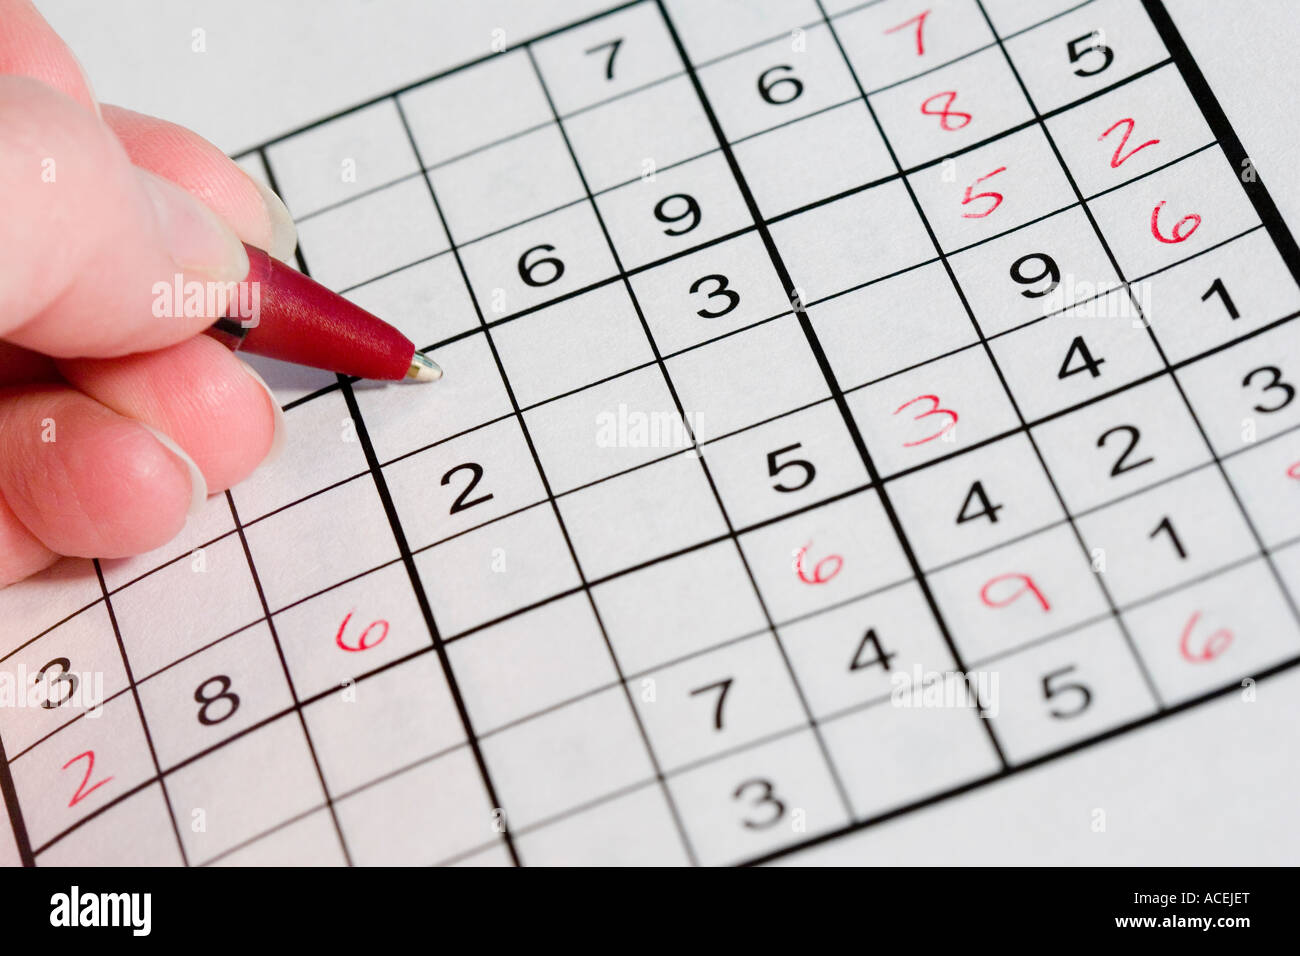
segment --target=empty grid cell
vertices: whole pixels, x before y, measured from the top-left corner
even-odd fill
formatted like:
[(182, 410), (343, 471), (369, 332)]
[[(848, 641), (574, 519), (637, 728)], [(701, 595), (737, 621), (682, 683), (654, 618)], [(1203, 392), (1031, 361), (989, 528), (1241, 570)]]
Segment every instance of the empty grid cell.
[(772, 217), (888, 177), (897, 171), (883, 139), (863, 103), (856, 100), (746, 139), (734, 147), (734, 152), (762, 215)]
[(934, 262), (812, 305), (808, 312), (840, 386), (848, 390), (979, 342), (978, 335), (943, 265)]
[(583, 201), (463, 247), (458, 251), (473, 294), (485, 319), (491, 321), (526, 310), (597, 284), (616, 275), (618, 271), (591, 205)]
[(1047, 112), (1118, 82), (1165, 59), (1168, 55), (1143, 7), (1120, 0), (1096, 0), (1006, 41), (1006, 50), (1039, 112)]
[(780, 627), (779, 633), (799, 685), (814, 718), (821, 720), (846, 709), (890, 697), (902, 681), (920, 681), (919, 674), (951, 671), (955, 664), (923, 595), (915, 581), (909, 581), (879, 593)]
[(584, 573), (589, 578), (599, 578), (726, 534), (728, 528), (695, 453), (686, 452), (572, 492), (559, 499), (559, 508)]
[(1218, 455), (1227, 454), (1291, 429), (1300, 423), (1300, 401), (1296, 401), (1296, 382), (1300, 380), (1300, 323), (1290, 321), (1226, 350), (1201, 358), (1178, 372), (1177, 376), (1201, 426)]
[(293, 707), (294, 703), (278, 654), (275, 638), (265, 623), (261, 622), (182, 660), (138, 684), (140, 703), (159, 765), (165, 771), (193, 755), (214, 746), (271, 717)]
[(1049, 479), (1026, 435), (1015, 434), (916, 471), (889, 482), (889, 494), (922, 568), (931, 569), (1006, 543), (1067, 519)]
[(776, 6), (754, 4), (745, 0), (726, 0), (705, 4), (693, 3), (686, 0), (668, 0), (667, 13), (680, 35), (692, 63), (699, 64), (776, 37), (791, 37), (797, 29), (821, 22), (821, 13), (814, 0), (796, 0)]
[(427, 653), (344, 686), (304, 707), (303, 714), (326, 787), (332, 794), (339, 795), (455, 747), (464, 742), (464, 731), (436, 654)]
[(934, 259), (935, 249), (903, 183), (894, 181), (852, 195), (774, 223), (770, 230), (803, 301), (811, 303), (829, 295)]
[(1170, 362), (1180, 362), (1255, 331), (1265, 325), (1300, 311), (1300, 291), (1268, 234), (1261, 229), (1133, 284), (1145, 315)]
[(796, 317), (787, 315), (669, 359), (665, 364), (697, 441), (707, 441), (829, 397), (828, 388)]
[(439, 444), (384, 467), (385, 478), (411, 549), (417, 551), (434, 543), (545, 500), (546, 492), (517, 419), (513, 416)]
[(1086, 197), (1128, 181), (1214, 142), (1214, 137), (1175, 66), (1171, 64), (1045, 121), (1047, 126), (1081, 192)]
[(1076, 197), (1042, 131), (1032, 126), (965, 153), (955, 159), (926, 167), (909, 175), (909, 181), (942, 249), (949, 252), (989, 239), (1075, 204)]
[(419, 172), (419, 165), (393, 100), (386, 99), (275, 143), (267, 148), (266, 155), (275, 172), (279, 193), (294, 216), (300, 220), (320, 210)]
[(234, 740), (169, 774), (165, 783), (190, 863), (199, 864), (230, 850), (321, 804), (325, 797), (298, 715), (291, 713)]
[(451, 236), (459, 244), (583, 199), (586, 194), (557, 125), (549, 125), (431, 170), (428, 175)]
[(368, 469), (364, 454), (356, 438), (354, 425), (342, 392), (333, 390), (285, 411), (285, 443), (275, 461), (265, 464), (230, 491), (241, 522), (247, 523), (308, 495), (363, 473)]
[[(367, 432), (380, 461), (385, 462), (511, 414), (513, 410), (489, 343), (483, 335), (475, 335), (433, 350), (429, 354), (446, 370), (443, 378), (428, 388), (411, 388), (400, 385), (359, 385), (354, 388), (357, 403), (366, 421)], [(355, 444), (355, 431), (345, 421), (343, 430), (344, 440)]]
[(630, 277), (631, 285), (661, 355), (668, 355), (791, 311), (791, 303), (769, 261), (759, 235), (752, 232), (681, 257)]
[(10, 760), (40, 740), (80, 717), (94, 721), (96, 708), (128, 687), (126, 669), (116, 644), (106, 606), (102, 603), (90, 607), (6, 656), (0, 666), (0, 681), (7, 686), (8, 706), (0, 708), (0, 726), (6, 754)]
[(868, 490), (742, 535), (740, 542), (771, 617), (778, 623), (896, 583), (909, 576), (909, 568), (875, 490)]
[(525, 408), (553, 397), (570, 392), (655, 360), (626, 289), (621, 282), (610, 283), (578, 296), (494, 327), (492, 335), (518, 404)]
[(1294, 607), (1297, 594), (1300, 594), (1300, 547), (1294, 542), (1283, 549), (1273, 554), (1271, 559), (1288, 598), (1288, 603)]
[(385, 567), (331, 589), (274, 616), (277, 637), (300, 700), (340, 686), (344, 682), (429, 647), (431, 638), (411, 587), (406, 568), (396, 560)]
[(400, 95), (398, 102), (408, 122), (419, 153), (426, 167), (438, 164), (552, 121), (552, 113), (526, 52), (516, 49), (496, 55), (474, 66), (428, 82)]
[(989, 663), (983, 672), (997, 677), (996, 709), (990, 715), (1004, 752), (1013, 763), (1029, 760), (1155, 713), (1157, 704), (1134, 655), (1114, 620), (1104, 620), (1047, 642)]
[(127, 693), (108, 702), (91, 714), (74, 722), (17, 757), (10, 755), (10, 772), (32, 846), (37, 848), (80, 820), (149, 780), (156, 771), (133, 697)]
[(737, 546), (728, 539), (595, 585), (591, 591), (610, 641), (624, 673), (633, 675), (737, 637), (758, 631), (766, 626), (764, 614)]
[[(86, 559), (65, 558), (26, 579), (23, 588), (0, 588), (0, 612), (8, 619), (31, 622), (33, 634), (40, 633), (102, 598), (102, 592), (93, 563)], [(0, 638), (0, 654), (8, 654), (19, 644), (19, 635), (6, 635)]]
[(556, 822), (514, 836), (524, 866), (681, 866), (689, 862), (668, 803), (660, 786), (652, 783), (620, 797), (600, 803), (588, 810), (562, 818)]
[(1163, 700), (1171, 706), (1215, 689), (1240, 686), (1241, 680), (1300, 653), (1300, 636), (1292, 612), (1263, 560), (1256, 560), (1196, 585), (1122, 612), (1139, 653)]
[(658, 83), (614, 101), (565, 118), (563, 125), (585, 182), (594, 194), (616, 186), (654, 178), (665, 169), (716, 150), (718, 143), (689, 80), (684, 76)]
[(578, 587), (581, 582), (550, 506), (541, 504), (518, 514), (467, 533), (417, 555), (415, 560), (441, 633), (445, 638)]
[(213, 859), (209, 865), (227, 867), (303, 867), (344, 866), (346, 862), (331, 813), (326, 809), (319, 809), (278, 827), (265, 835)]
[(1073, 207), (951, 256), (948, 261), (982, 331), (990, 337), (1123, 287), (1107, 254), (1081, 207)]
[(407, 179), (334, 207), (298, 224), (299, 246), (311, 275), (317, 281), (335, 291), (346, 290), (447, 250), (449, 243), (423, 178)]
[(429, 346), (478, 326), (478, 318), (453, 254), (445, 253), (350, 290), (345, 297), (396, 327), (419, 347)]
[[(946, 157), (1033, 120), (1032, 111), (998, 47), (991, 47), (917, 78), (870, 95), (869, 100), (902, 167), (906, 170), (928, 161)], [(959, 171), (968, 165), (957, 158)]]
[(482, 739), (481, 747), (511, 828), (526, 827), (648, 780), (654, 771), (623, 688), (619, 686), (550, 711)]
[(811, 731), (803, 731), (712, 761), (670, 778), (668, 784), (697, 857), (702, 865), (730, 865), (755, 857), (789, 843), (805, 840), (848, 823), (846, 811), (817, 740)]
[(682, 71), (682, 63), (658, 9), (652, 4), (641, 4), (567, 30), (536, 43), (531, 48), (546, 89), (558, 112), (562, 115), (626, 93)]
[(575, 594), (513, 617), (448, 645), (448, 657), (476, 733), (485, 734), (554, 706), (617, 683), (618, 677), (587, 595)]
[(1223, 461), (1228, 480), (1243, 504), (1254, 527), (1267, 547), (1274, 547), (1300, 537), (1300, 473), (1300, 430), (1295, 430), (1237, 453)]
[(859, 92), (832, 33), (823, 23), (793, 32), (782, 38), (698, 69), (699, 79), (727, 138), (731, 142), (855, 99)]
[(1257, 225), (1259, 221), (1225, 157), (1217, 148), (1204, 151), (1087, 202), (1100, 230), (1125, 276), (1142, 276), (1207, 249)]
[(956, 706), (896, 706), (885, 702), (825, 723), (822, 730), (831, 758), (847, 790), (856, 820), (868, 819), (993, 775), (1001, 769), (996, 751), (974, 708), (959, 701)]
[(221, 539), (191, 557), (182, 558), (113, 594), (112, 602), (125, 653), (136, 679), (141, 679), (172, 662), (263, 617), (264, 613), (240, 538), (232, 535)]
[(887, 476), (1006, 433), (1018, 427), (1019, 421), (984, 351), (971, 349), (937, 360), (849, 393), (848, 404), (881, 473)]
[(235, 524), (228, 502), (223, 494), (210, 495), (197, 513), (187, 517), (184, 527), (178, 535), (163, 545), (148, 552), (131, 557), (114, 559), (100, 559), (99, 563), (106, 587), (112, 591), (177, 558), (190, 553), (222, 536), (234, 532)]
[(665, 773), (804, 724), (808, 722), (789, 670), (773, 635), (768, 631), (641, 676), (632, 684), (633, 698), (652, 747)]
[(734, 527), (744, 527), (855, 490), (869, 483), (869, 476), (836, 405), (827, 401), (709, 444), (704, 451), (709, 471)]
[(1036, 639), (1065, 630), (1107, 615), (1109, 608), (1092, 567), (1069, 527), (1059, 526), (951, 566), (929, 576), (931, 587), (950, 629), (958, 651), (968, 665), (1021, 647)]
[(691, 447), (691, 441), (659, 367), (638, 370), (529, 410), (524, 416), (550, 487), (557, 494)]
[[(154, 783), (127, 798), (107, 811), (96, 816), (36, 856), (37, 865), (44, 867), (76, 866), (81, 867), (126, 867), (181, 866), (183, 862), (161, 786)], [(122, 833), (131, 833), (131, 839), (119, 839)]]
[(1076, 306), (1064, 312), (995, 338), (990, 344), (996, 362), (1026, 419), (1033, 419), (1057, 412), (1163, 371), (1164, 364), (1127, 289), (1121, 289)]
[(1203, 464), (1211, 457), (1175, 386), (1164, 376), (1034, 427), (1033, 434), (1049, 470), (1071, 512), (1076, 513), (1152, 485)]
[(998, 35), (1003, 38), (1027, 29), (1054, 16), (1058, 16), (1081, 4), (1079, 0), (1041, 0), (1028, 6), (1019, 0), (981, 0), (981, 4)]
[(244, 529), (248, 548), (268, 605), (273, 612), (347, 579), (364, 573), (399, 557), (397, 545), (388, 526), (388, 519), (371, 481), (366, 479), (346, 483), (249, 525)]
[(335, 810), (353, 863), (363, 866), (429, 866), (500, 841), (504, 825), (499, 812), (492, 807), (472, 752), (465, 746), (367, 787), (335, 803)]
[(602, 218), (608, 229), (619, 260), (625, 269), (632, 269), (693, 247), (705, 245), (723, 236), (751, 227), (752, 219), (723, 155), (715, 152), (659, 172), (653, 179), (643, 178), (600, 195), (596, 199)]
[(1115, 601), (1122, 605), (1186, 582), (1256, 554), (1258, 548), (1218, 468), (1206, 466), (1180, 478), (1078, 517), (1076, 524)]
[(919, 73), (927, 72), (996, 42), (975, 0), (955, 0), (923, 10), (917, 5), (893, 3), (848, 3), (841, 1), (838, 6), (851, 8), (833, 18), (832, 24), (860, 82), (868, 92), (899, 83)]

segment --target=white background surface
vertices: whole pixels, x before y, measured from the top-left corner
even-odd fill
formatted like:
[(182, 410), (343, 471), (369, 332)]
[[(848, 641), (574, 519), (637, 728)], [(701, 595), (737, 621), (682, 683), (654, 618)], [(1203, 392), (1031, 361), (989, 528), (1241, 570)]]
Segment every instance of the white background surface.
[[(787, 862), (938, 863), (1295, 863), (1300, 861), (1300, 831), (1293, 816), (1300, 790), (1293, 764), (1300, 725), (1300, 673), (1293, 672), (1261, 683), (1256, 703), (1243, 703), (1236, 694), (899, 819), (787, 858)], [(488, 52), (494, 27), (504, 28), (509, 43), (606, 7), (604, 0), (426, 3), (409, 0), (262, 2), (254, 0), (142, 0), (129, 4), (82, 0), (43, 0), (38, 5), (80, 56), (100, 98), (192, 126), (232, 154), (283, 131)], [(1300, 100), (1300, 72), (1293, 55), (1300, 46), (1300, 20), (1293, 5), (1276, 0), (1218, 3), (1207, 0), (1166, 0), (1172, 15), (1292, 230), (1300, 226), (1300, 185), (1293, 166), (1300, 114), (1288, 106)], [(206, 30), (207, 53), (191, 52), (194, 29)], [(1106, 831), (1093, 832), (1095, 809), (1105, 810)]]

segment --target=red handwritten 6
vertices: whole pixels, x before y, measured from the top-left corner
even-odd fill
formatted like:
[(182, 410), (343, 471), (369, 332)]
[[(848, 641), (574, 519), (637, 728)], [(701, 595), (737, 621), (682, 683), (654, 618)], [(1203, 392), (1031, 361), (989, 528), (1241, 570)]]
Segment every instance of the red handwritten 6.
[[(1163, 243), (1171, 244), (1181, 242), (1191, 237), (1201, 223), (1201, 217), (1196, 214), (1189, 214), (1178, 221), (1173, 228), (1170, 239), (1160, 234), (1158, 223), (1159, 212), (1166, 204), (1166, 200), (1161, 200), (1153, 209), (1151, 216), (1151, 232), (1156, 239)], [(1191, 226), (1183, 233), (1184, 225), (1191, 221)]]
[(911, 447), (929, 442), (941, 436), (953, 428), (958, 420), (958, 414), (954, 411), (940, 407), (940, 401), (937, 396), (928, 394), (919, 396), (900, 405), (892, 414), (896, 415), (915, 403), (922, 401), (929, 401), (931, 405), (930, 409), (914, 416), (913, 421), (917, 421), (935, 415), (944, 415), (950, 419), (937, 431), (921, 439), (903, 443), (903, 447)]
[(1182, 657), (1189, 662), (1198, 663), (1212, 661), (1226, 651), (1233, 641), (1234, 635), (1230, 630), (1223, 628), (1215, 630), (1206, 638), (1198, 652), (1194, 652), (1190, 646), (1193, 632), (1201, 617), (1201, 611), (1196, 611), (1189, 618), (1184, 628), (1179, 647)]
[[(345, 641), (344, 634), (354, 611), (350, 610), (345, 616), (338, 630), (336, 637), (336, 644), (340, 649), (350, 652), (358, 652), (366, 650), (379, 644), (387, 637), (389, 629), (389, 623), (382, 619), (371, 622), (361, 633), (355, 644), (350, 644)], [(371, 631), (378, 627), (382, 629), (378, 637), (372, 641), (367, 639)]]
[[(812, 541), (795, 552), (795, 561), (794, 568), (799, 579), (806, 584), (824, 584), (834, 578), (839, 572), (844, 564), (841, 556), (834, 554), (829, 555), (817, 562), (812, 570), (812, 577), (808, 577), (804, 564), (804, 558)], [(833, 562), (833, 569), (827, 571), (823, 570)]]

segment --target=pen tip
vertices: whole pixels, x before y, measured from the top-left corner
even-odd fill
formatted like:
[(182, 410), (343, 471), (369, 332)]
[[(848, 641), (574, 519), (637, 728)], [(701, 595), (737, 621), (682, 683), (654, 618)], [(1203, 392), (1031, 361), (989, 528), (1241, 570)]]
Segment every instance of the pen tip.
[(442, 369), (431, 359), (421, 352), (415, 351), (412, 357), (411, 363), (406, 375), (407, 380), (423, 382), (430, 382), (439, 380), (443, 374)]

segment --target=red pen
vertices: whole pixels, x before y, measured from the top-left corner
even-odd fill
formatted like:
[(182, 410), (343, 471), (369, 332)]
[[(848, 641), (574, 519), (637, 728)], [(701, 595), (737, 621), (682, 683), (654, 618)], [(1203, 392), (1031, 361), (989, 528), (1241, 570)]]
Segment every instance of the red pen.
[(251, 270), (243, 282), (226, 287), (226, 316), (205, 332), (232, 349), (367, 379), (433, 381), (442, 377), (442, 370), (397, 329), (263, 251), (245, 244)]

